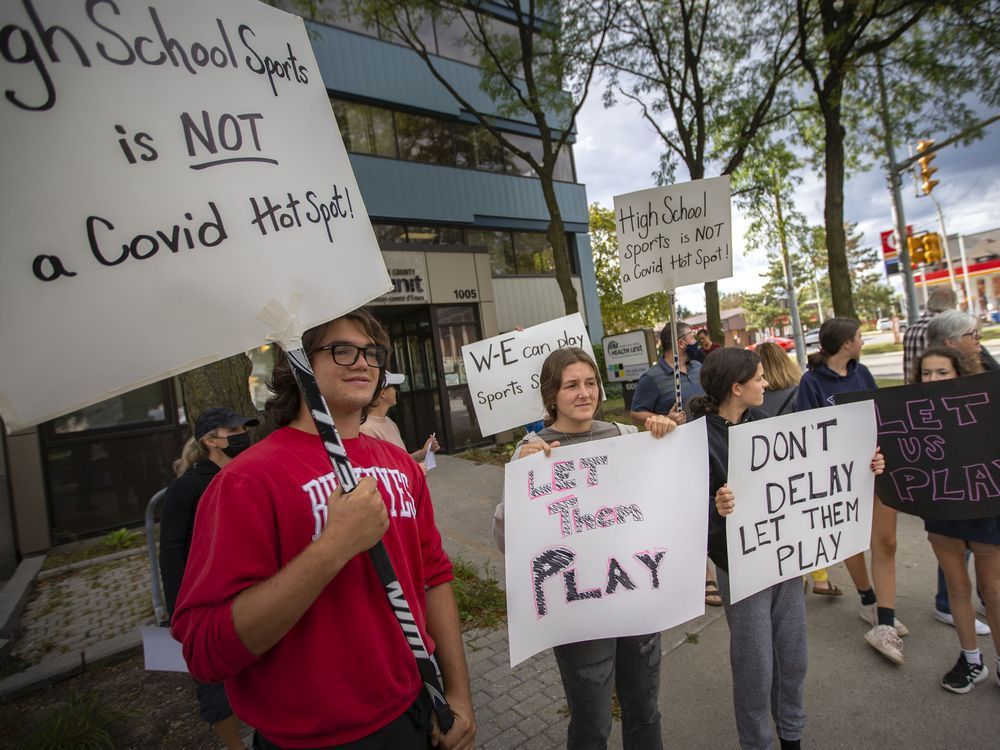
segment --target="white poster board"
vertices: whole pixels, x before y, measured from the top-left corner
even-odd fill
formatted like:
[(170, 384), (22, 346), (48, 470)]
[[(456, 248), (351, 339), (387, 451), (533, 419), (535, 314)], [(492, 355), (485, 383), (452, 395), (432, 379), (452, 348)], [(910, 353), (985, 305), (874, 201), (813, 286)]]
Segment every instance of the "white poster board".
[(142, 639), (144, 658), (144, 667), (146, 671), (188, 672), (187, 666), (182, 653), (182, 644), (172, 637), (169, 627), (161, 627), (153, 625), (142, 625), (140, 629)]
[(614, 197), (614, 201), (623, 301), (628, 302), (656, 292), (732, 276), (732, 229), (729, 175), (644, 190)]
[[(273, 298), (287, 305), (294, 291), (304, 295), (298, 316), (306, 326), (322, 322), (357, 307), (391, 288), (302, 19), (259, 3), (242, 0), (122, 0), (94, 5), (88, 18), (86, 3), (38, 0), (32, 4), (3, 3), (0, 20), (21, 63), (0, 59), (0, 78), (7, 95), (0, 100), (0, 170), (8, 182), (0, 208), (0, 411), (9, 429), (36, 423), (160, 379), (259, 346), (271, 331), (254, 317)], [(55, 30), (49, 43), (40, 36), (38, 22)]]
[[(505, 474), (506, 581), (511, 666), (550, 646), (592, 639), (654, 633), (704, 614), (704, 574), (707, 535), (708, 465), (705, 420), (697, 420), (658, 440), (645, 432), (553, 449), (549, 459), (542, 452), (507, 464)], [(652, 475), (671, 478), (668, 489)]]
[(539, 389), (539, 377), (544, 360), (551, 352), (563, 347), (579, 347), (593, 357), (593, 350), (581, 315), (577, 313), (518, 331), (504, 334), (463, 346), (462, 354), (469, 387), (481, 432), (484, 437), (542, 419), (545, 413)]
[(726, 518), (731, 601), (736, 602), (777, 583), (829, 566), (870, 547), (874, 476), (869, 467), (877, 444), (875, 413), (871, 400), (852, 404), (816, 409), (734, 426), (729, 429), (729, 485), (735, 497), (735, 511)]

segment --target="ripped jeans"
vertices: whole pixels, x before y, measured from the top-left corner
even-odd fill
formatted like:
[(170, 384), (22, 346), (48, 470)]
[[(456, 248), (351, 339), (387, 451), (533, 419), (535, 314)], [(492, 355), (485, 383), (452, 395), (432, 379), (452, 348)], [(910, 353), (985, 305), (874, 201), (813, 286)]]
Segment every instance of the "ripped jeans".
[(570, 713), (567, 741), (568, 750), (605, 750), (612, 727), (612, 687), (616, 690), (622, 713), (622, 734), (624, 750), (662, 750), (658, 701), (661, 654), (660, 649), (660, 633), (656, 634), (595, 640), (555, 646), (554, 652), (561, 676)]

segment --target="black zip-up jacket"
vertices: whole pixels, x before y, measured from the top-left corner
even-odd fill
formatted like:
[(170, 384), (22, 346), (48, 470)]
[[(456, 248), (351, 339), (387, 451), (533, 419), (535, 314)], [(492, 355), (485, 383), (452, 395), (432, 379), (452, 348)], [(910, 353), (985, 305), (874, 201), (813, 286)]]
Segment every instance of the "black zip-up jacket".
[(159, 563), (167, 612), (172, 615), (181, 584), (191, 544), (196, 510), (200, 498), (212, 480), (220, 472), (220, 467), (209, 459), (193, 465), (182, 475), (171, 483), (164, 498), (160, 522), (160, 540)]
[[(709, 521), (708, 554), (716, 566), (727, 572), (729, 571), (726, 531), (726, 519), (716, 511), (715, 496), (719, 488), (728, 481), (728, 429), (732, 424), (714, 412), (705, 415), (709, 457)], [(760, 409), (752, 408), (745, 412), (739, 423), (741, 424), (768, 418), (767, 414)], [(741, 500), (737, 496), (736, 503)]]

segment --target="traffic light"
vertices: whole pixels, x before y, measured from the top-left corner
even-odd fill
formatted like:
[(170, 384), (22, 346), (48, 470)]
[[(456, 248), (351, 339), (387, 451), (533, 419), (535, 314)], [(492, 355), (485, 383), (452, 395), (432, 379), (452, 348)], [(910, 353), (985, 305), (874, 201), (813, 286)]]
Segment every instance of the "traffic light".
[(925, 235), (921, 234), (907, 237), (907, 244), (912, 266), (917, 266), (925, 263), (925, 252), (924, 241)]
[(923, 235), (924, 261), (928, 264), (934, 264), (942, 262), (943, 258), (941, 239), (939, 234), (931, 232)]
[(918, 142), (916, 148), (918, 153), (921, 154), (917, 161), (919, 165), (920, 177), (920, 191), (922, 195), (929, 195), (933, 189), (940, 181), (931, 178), (937, 170), (937, 168), (931, 166), (931, 161), (935, 158), (936, 154), (932, 153), (924, 155), (924, 153), (934, 145), (935, 140), (925, 139)]

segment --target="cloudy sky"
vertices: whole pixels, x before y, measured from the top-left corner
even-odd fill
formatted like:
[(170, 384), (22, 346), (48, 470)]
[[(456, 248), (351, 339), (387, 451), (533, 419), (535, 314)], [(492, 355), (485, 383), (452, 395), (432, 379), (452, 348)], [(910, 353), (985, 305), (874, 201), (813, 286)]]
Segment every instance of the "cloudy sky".
[[(577, 120), (578, 140), (573, 149), (579, 181), (587, 186), (588, 201), (611, 209), (613, 196), (655, 186), (652, 176), (662, 150), (658, 136), (642, 117), (636, 105), (622, 103), (605, 110), (596, 86)], [(942, 208), (948, 233), (972, 233), (1000, 227), (1000, 126), (999, 121), (990, 126), (986, 137), (970, 146), (953, 145), (939, 152), (934, 163), (940, 183), (933, 191)], [(891, 200), (883, 168), (876, 167), (850, 178), (845, 187), (845, 219), (858, 224), (867, 246), (880, 246), (880, 232), (892, 227)], [(734, 207), (734, 278), (719, 281), (721, 291), (756, 290), (763, 284), (760, 273), (767, 267), (763, 251), (747, 256), (741, 237), (744, 223)], [(916, 198), (913, 182), (907, 177), (903, 187), (904, 213), (915, 231), (939, 231), (935, 210), (930, 198)], [(803, 173), (803, 180), (795, 205), (814, 224), (822, 224), (824, 187), (821, 174)], [(704, 295), (700, 285), (678, 289), (678, 301), (696, 312), (704, 310)], [(897, 159), (908, 156), (906, 144), (897, 144)], [(933, 134), (929, 136), (944, 139), (948, 134)], [(682, 166), (678, 171), (678, 180), (684, 174)]]

